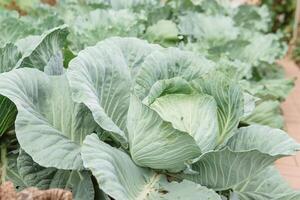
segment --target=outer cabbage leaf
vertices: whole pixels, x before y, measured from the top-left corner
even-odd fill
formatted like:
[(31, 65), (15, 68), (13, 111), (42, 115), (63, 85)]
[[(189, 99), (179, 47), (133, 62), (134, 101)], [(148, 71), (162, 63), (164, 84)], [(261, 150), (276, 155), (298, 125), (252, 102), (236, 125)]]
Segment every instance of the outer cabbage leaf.
[(163, 121), (157, 113), (146, 106), (135, 96), (132, 96), (128, 113), (128, 119), (127, 126), (129, 139), (130, 151), (132, 158), (136, 164), (155, 169), (164, 169), (175, 172), (185, 169), (185, 163), (197, 157), (201, 154), (201, 150), (197, 145), (193, 137), (186, 133), (180, 131), (173, 128), (171, 124)]
[(243, 94), (241, 89), (236, 81), (232, 81), (222, 74), (220, 73), (216, 72), (214, 73), (210, 73), (203, 77), (192, 81), (192, 84), (195, 89), (201, 93), (207, 94), (213, 96), (217, 104), (218, 108), (218, 115), (219, 131), (217, 143), (218, 145), (222, 145), (226, 143), (226, 142), (235, 132), (239, 123), (241, 117), (243, 116), (244, 112)]
[(73, 196), (75, 200), (80, 200), (84, 199), (89, 200), (94, 200), (94, 191), (90, 173), (86, 171), (75, 171), (59, 170), (55, 168), (45, 168), (41, 166), (34, 162), (30, 156), (23, 151), (21, 151), (18, 157), (17, 162), (18, 168), (18, 172), (23, 181), (26, 185), (26, 187), (36, 187), (40, 189), (59, 188), (68, 189), (72, 190)]
[(221, 198), (213, 191), (201, 186), (186, 180), (180, 183), (174, 182), (169, 183), (165, 176), (145, 168), (141, 168), (135, 165), (127, 154), (119, 150), (114, 148), (99, 140), (97, 136), (94, 134), (86, 137), (82, 150), (82, 153), (85, 167), (89, 168), (98, 181), (100, 188), (114, 199), (135, 200), (141, 199), (150, 200), (162, 200), (185, 199), (195, 200), (200, 198), (203, 199), (212, 199), (221, 200)]
[(23, 39), (17, 43), (18, 48), (22, 51), (22, 59), (18, 63), (16, 67), (20, 68), (21, 67), (27, 67), (41, 69), (42, 71), (52, 57), (52, 56), (60, 52), (60, 51), (64, 45), (66, 38), (68, 34), (67, 26), (60, 26), (45, 32), (40, 36), (31, 36), (27, 39)]
[(158, 113), (163, 120), (171, 123), (174, 128), (180, 131), (185, 132), (192, 136), (202, 152), (206, 152), (212, 150), (216, 147), (219, 129), (218, 131), (217, 105), (213, 97), (207, 95), (199, 94), (188, 95), (180, 94), (173, 94), (171, 95), (166, 95), (156, 99), (153, 104), (149, 106)]
[(112, 38), (98, 43), (95, 47), (90, 47), (80, 52), (77, 57), (70, 62), (68, 72), (67, 74), (73, 94), (73, 99), (77, 102), (83, 103), (92, 111), (95, 121), (105, 130), (111, 132), (113, 137), (124, 144), (126, 140), (126, 118), (129, 105), (130, 89), (133, 81), (131, 77), (131, 72), (133, 75), (147, 55), (152, 51), (156, 49), (157, 45), (150, 45), (144, 41), (132, 38), (120, 39), (122, 38)]
[(82, 104), (74, 103), (71, 98), (71, 92), (65, 75), (59, 76), (47, 76), (46, 74), (35, 69), (23, 68), (14, 70), (10, 72), (1, 74), (0, 93), (10, 99), (16, 105), (18, 112), (15, 124), (15, 130), (18, 141), (23, 149), (32, 157), (34, 161), (43, 166), (48, 167), (55, 167), (59, 169), (83, 169), (82, 160), (80, 154), (80, 146), (85, 136), (96, 130), (97, 126), (94, 122), (91, 114), (87, 108)]
[(274, 129), (263, 126), (253, 125), (251, 126), (239, 129), (238, 133), (229, 140), (228, 147), (218, 151), (209, 152), (201, 156), (197, 162), (192, 165), (192, 169), (198, 172), (198, 175), (184, 175), (184, 177), (188, 179), (217, 190), (222, 190), (233, 189), (238, 184), (255, 176), (273, 163), (276, 159), (294, 154), (296, 150), (298, 150), (300, 146), (284, 132), (278, 129)]
[(267, 200), (271, 199), (282, 200), (296, 200), (300, 198), (300, 192), (292, 190), (288, 184), (281, 176), (277, 170), (272, 165), (255, 176), (233, 187), (234, 192), (236, 193), (240, 200), (250, 200), (254, 199), (259, 200)]
[(60, 75), (64, 74), (65, 70), (64, 71), (63, 61), (63, 57), (62, 52), (59, 51), (59, 52), (55, 54), (50, 58), (48, 63), (47, 64), (44, 69), (44, 72), (49, 75)]
[[(296, 141), (289, 137), (288, 134), (281, 130), (259, 125), (251, 125), (251, 126), (240, 128), (237, 134), (235, 135), (229, 140), (227, 145), (234, 151), (254, 150), (256, 149), (263, 153), (270, 154), (268, 155), (274, 156), (278, 155), (283, 156), (293, 155), (296, 151), (300, 149), (300, 144), (297, 144)], [(272, 138), (272, 141), (269, 139)]]
[(275, 128), (283, 128), (284, 124), (284, 120), (282, 114), (281, 115), (280, 103), (277, 101), (265, 101), (258, 103), (258, 104), (253, 111), (253, 113), (248, 116), (242, 118), (242, 122), (244, 123), (251, 124), (257, 124), (266, 125)]

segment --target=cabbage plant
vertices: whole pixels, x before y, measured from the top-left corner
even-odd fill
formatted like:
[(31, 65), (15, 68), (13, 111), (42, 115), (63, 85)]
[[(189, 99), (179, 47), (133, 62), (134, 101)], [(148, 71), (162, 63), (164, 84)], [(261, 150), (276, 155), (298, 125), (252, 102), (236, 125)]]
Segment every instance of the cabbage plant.
[(153, 199), (246, 199), (299, 199), (300, 193), (289, 188), (272, 165), (277, 159), (294, 154), (300, 146), (282, 130), (260, 125), (241, 126), (241, 119), (249, 112), (244, 90), (236, 79), (230, 78), (220, 71), (213, 62), (196, 53), (175, 48), (166, 48), (135, 38), (127, 38), (113, 37), (100, 42), (79, 52), (77, 56), (69, 62), (68, 70), (64, 70), (62, 65), (53, 64), (53, 58), (44, 71), (27, 67), (11, 70), (0, 75), (0, 94), (12, 101), (16, 107), (18, 112), (15, 122), (15, 134), (21, 149), (18, 154), (9, 151), (7, 158), (7, 177), (20, 187), (35, 186), (44, 189), (55, 187), (72, 189), (74, 199), (114, 199), (118, 200)]
[(0, 122), (1, 181), (12, 181), (18, 190), (34, 186), (40, 189), (61, 188), (71, 190), (75, 200), (120, 200), (163, 199), (270, 200), (299, 200), (300, 193), (290, 188), (274, 166), (275, 160), (294, 154), (300, 146), (282, 130), (283, 120), (279, 106), (293, 86), (293, 80), (287, 80), (275, 61), (285, 54), (286, 45), (280, 41), (280, 34), (268, 33), (270, 16), (266, 7), (243, 6), (233, 7), (225, 0), (200, 1), (196, 0), (177, 1), (131, 0), (103, 0), (61, 1), (54, 7), (37, 4), (27, 16), (19, 16), (16, 12), (0, 11), (1, 30), (0, 49)]

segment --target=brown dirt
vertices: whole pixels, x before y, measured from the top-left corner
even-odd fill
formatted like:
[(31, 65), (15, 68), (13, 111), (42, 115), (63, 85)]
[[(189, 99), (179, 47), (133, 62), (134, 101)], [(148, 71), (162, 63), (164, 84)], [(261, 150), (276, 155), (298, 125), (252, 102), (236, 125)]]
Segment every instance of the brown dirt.
[(15, 0), (13, 0), (8, 4), (4, 6), (4, 7), (9, 10), (14, 10), (18, 12), (21, 16), (27, 15), (27, 12), (21, 9), (18, 4), (17, 4)]
[(61, 189), (40, 190), (36, 188), (31, 187), (21, 191), (17, 193), (15, 190), (14, 185), (10, 182), (6, 182), (0, 186), (0, 200), (72, 200), (72, 193), (69, 191)]
[(42, 3), (48, 4), (52, 6), (56, 5), (57, 1), (58, 0), (41, 0)]

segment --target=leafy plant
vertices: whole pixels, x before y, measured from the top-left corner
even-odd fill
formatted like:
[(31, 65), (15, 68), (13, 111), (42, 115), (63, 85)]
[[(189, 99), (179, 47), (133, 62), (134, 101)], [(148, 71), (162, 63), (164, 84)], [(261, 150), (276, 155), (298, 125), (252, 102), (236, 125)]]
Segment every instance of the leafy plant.
[[(72, 191), (73, 199), (101, 200), (114, 199), (118, 200), (151, 199), (223, 199), (234, 200), (267, 199), (290, 200), (300, 198), (300, 193), (291, 189), (280, 176), (273, 165), (276, 160), (294, 154), (300, 146), (282, 130), (282, 119), (278, 103), (283, 100), (293, 86), (293, 81), (284, 79), (278, 66), (273, 63), (285, 53), (285, 44), (280, 41), (280, 35), (265, 33), (268, 21), (259, 21), (267, 15), (266, 8), (246, 6), (234, 8), (224, 1), (174, 1), (160, 2), (146, 1), (60, 1), (56, 8), (37, 5), (28, 16), (20, 17), (14, 13), (6, 12), (0, 15), (1, 21), (14, 19), (15, 24), (20, 23), (27, 27), (29, 22), (39, 26), (23, 30), (13, 29), (8, 22), (3, 30), (5, 36), (1, 42), (0, 57), (0, 93), (4, 103), (0, 106), (1, 122), (1, 179), (13, 182), (19, 191), (32, 186), (39, 189), (62, 188)], [(168, 12), (164, 14), (158, 12), (163, 6)], [(249, 19), (249, 23), (243, 23), (242, 19)]]

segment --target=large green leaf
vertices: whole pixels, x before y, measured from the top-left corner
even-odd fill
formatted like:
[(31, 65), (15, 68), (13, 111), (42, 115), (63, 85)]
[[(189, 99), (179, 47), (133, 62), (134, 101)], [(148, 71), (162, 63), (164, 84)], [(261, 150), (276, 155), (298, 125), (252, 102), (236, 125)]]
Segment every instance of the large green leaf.
[[(47, 32), (42, 36), (33, 36), (26, 39), (22, 40), (17, 43), (18, 47), (10, 43), (6, 44), (3, 48), (0, 49), (0, 72), (6, 72), (18, 67), (22, 67), (26, 66), (36, 68), (42, 70), (48, 65), (49, 65), (48, 61), (52, 63), (51, 58), (59, 52), (61, 48), (66, 37), (66, 27), (60, 27)], [(9, 128), (13, 125), (16, 115), (17, 111), (13, 103), (8, 99), (0, 95), (0, 103), (1, 109), (0, 114), (1, 118), (0, 125), (0, 134), (2, 134)], [(23, 57), (21, 56), (21, 52), (23, 53)]]
[(187, 179), (206, 186), (215, 190), (226, 190), (231, 188), (235, 185), (255, 175), (274, 162), (278, 157), (273, 157), (255, 150), (238, 152), (235, 152), (227, 148), (216, 151), (209, 152), (205, 154), (200, 157), (199, 161), (192, 165), (192, 170), (199, 173), (196, 175), (183, 175), (183, 177)]
[(6, 73), (0, 75), (0, 93), (8, 98), (16, 105), (18, 112), (17, 118), (15, 124), (15, 129), (18, 141), (23, 149), (32, 157), (34, 161), (43, 166), (48, 167), (55, 167), (59, 169), (83, 169), (80, 153), (80, 146), (85, 136), (93, 132), (97, 127), (93, 120), (91, 113), (83, 104), (74, 103), (71, 98), (71, 92), (65, 75), (59, 76), (49, 76), (35, 69), (23, 68)]
[(61, 75), (65, 72), (63, 64), (63, 57), (62, 52), (59, 51), (59, 52), (55, 54), (52, 56), (47, 64), (44, 69), (44, 72), (49, 75)]
[(37, 68), (38, 69), (43, 70), (48, 63), (52, 56), (60, 52), (66, 40), (68, 33), (68, 28), (64, 25), (52, 29), (44, 33), (40, 36), (30, 36), (17, 42), (17, 47), (21, 50), (22, 54), (22, 59), (18, 63), (16, 67), (20, 68), (23, 67)]
[(271, 199), (282, 200), (296, 200), (300, 198), (300, 191), (295, 191), (291, 189), (288, 183), (284, 180), (276, 169), (272, 165), (260, 173), (253, 177), (233, 187), (234, 192), (238, 195), (240, 200), (267, 200)]
[(75, 200), (80, 200), (84, 199), (89, 200), (94, 200), (94, 191), (90, 173), (86, 171), (75, 171), (59, 170), (55, 168), (46, 168), (41, 166), (34, 162), (30, 156), (23, 151), (21, 151), (18, 157), (17, 162), (18, 168), (18, 172), (21, 178), (27, 187), (36, 187), (40, 189), (59, 188), (67, 189), (72, 191), (73, 196)]
[(207, 75), (195, 80), (192, 82), (193, 86), (197, 91), (213, 96), (217, 104), (218, 108), (218, 112), (219, 134), (217, 144), (224, 144), (235, 132), (239, 123), (240, 119), (244, 113), (243, 93), (237, 82), (231, 80), (223, 74), (215, 72), (216, 73), (210, 73)]
[(214, 63), (204, 57), (191, 52), (185, 51), (180, 50), (175, 48), (168, 48), (163, 50), (154, 52), (147, 57), (142, 65), (140, 70), (137, 74), (135, 88), (135, 92), (140, 99), (144, 99), (149, 93), (154, 84), (158, 81), (166, 79), (170, 79), (176, 77), (180, 77), (188, 81), (198, 78), (212, 70), (214, 67)]
[(151, 104), (151, 108), (156, 111), (163, 120), (171, 123), (174, 128), (180, 131), (185, 132), (192, 136), (202, 152), (213, 150), (216, 146), (218, 135), (218, 128), (217, 107), (216, 103), (213, 97), (207, 95), (199, 94), (190, 95), (180, 94), (172, 94), (163, 96), (155, 100), (153, 104)]
[(127, 126), (128, 130), (130, 149), (131, 155), (135, 163), (141, 166), (149, 167), (155, 169), (165, 169), (171, 171), (179, 171), (185, 169), (185, 163), (192, 159), (197, 157), (200, 155), (201, 151), (192, 136), (186, 133), (180, 131), (173, 128), (171, 124), (163, 121), (157, 113), (146, 106), (135, 96), (132, 96), (129, 109)]
[[(300, 150), (300, 144), (296, 143), (296, 141), (290, 137), (289, 137), (287, 133), (279, 129), (271, 128), (267, 126), (255, 125), (251, 125), (251, 126), (240, 128), (236, 134), (229, 140), (227, 144), (232, 150), (236, 151), (255, 150), (259, 150), (260, 152), (268, 154), (272, 156), (280, 155), (281, 156), (293, 155), (297, 150)], [(270, 137), (272, 139), (270, 142)]]
[(112, 132), (114, 137), (123, 143), (126, 141), (126, 118), (129, 105), (130, 90), (133, 81), (131, 74), (138, 69), (140, 64), (151, 51), (158, 47), (155, 45), (151, 45), (144, 41), (133, 38), (128, 38), (124, 39), (118, 38), (112, 38), (98, 43), (95, 47), (90, 47), (80, 52), (77, 57), (70, 62), (68, 72), (67, 74), (73, 94), (73, 99), (77, 102), (84, 103), (92, 112), (95, 120), (104, 130)]
[(131, 200), (137, 200), (141, 199), (148, 200), (159, 200), (188, 199), (192, 200), (201, 199), (213, 199), (220, 200), (221, 198), (213, 191), (201, 186), (186, 180), (180, 183), (174, 182), (169, 183), (164, 175), (156, 173), (149, 169), (139, 167), (135, 165), (127, 154), (119, 150), (114, 148), (99, 140), (97, 136), (94, 134), (86, 137), (82, 150), (82, 154), (85, 167), (89, 168), (98, 181), (100, 188), (114, 199)]
[(202, 185), (205, 185), (216, 190), (224, 190), (231, 189), (236, 185), (255, 176), (273, 163), (277, 159), (286, 156), (294, 154), (296, 150), (298, 150), (300, 146), (285, 133), (278, 129), (274, 129), (263, 126), (253, 125), (248, 127), (239, 129), (238, 133), (229, 140), (228, 147), (218, 151), (209, 152), (201, 156), (197, 162), (191, 166), (193, 170), (199, 173), (198, 175), (184, 175), (185, 178), (196, 182)]

